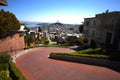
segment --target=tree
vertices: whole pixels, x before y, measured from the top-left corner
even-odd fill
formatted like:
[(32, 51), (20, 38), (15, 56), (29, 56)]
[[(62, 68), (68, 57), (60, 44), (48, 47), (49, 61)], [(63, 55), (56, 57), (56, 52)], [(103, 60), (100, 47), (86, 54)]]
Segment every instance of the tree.
[(79, 26), (79, 29), (80, 33), (83, 33), (84, 29), (83, 30), (84, 26), (83, 24)]
[(67, 39), (67, 44), (70, 45), (75, 45), (79, 44), (79, 39), (75, 36), (68, 36)]
[(25, 44), (29, 46), (31, 46), (29, 45), (35, 41), (35, 38), (29, 34), (26, 34), (24, 37)]
[(0, 10), (0, 39), (3, 38), (8, 37), (6, 36), (10, 36), (18, 32), (19, 28), (20, 28), (20, 24), (16, 17), (13, 13), (7, 12), (9, 11), (5, 12), (2, 8), (2, 10)]
[(38, 32), (41, 32), (42, 31), (40, 26), (39, 28), (38, 26)]
[(0, 72), (0, 80), (13, 80), (11, 78), (6, 75), (8, 75), (7, 71), (3, 71), (5, 70), (1, 71)]
[(40, 43), (41, 42), (43, 44), (48, 44), (49, 42), (48, 38), (46, 37), (41, 37)]
[(59, 44), (59, 40), (58, 36), (55, 36), (54, 41), (58, 42), (56, 43)]
[(25, 25), (24, 29), (28, 31), (26, 32), (29, 32), (31, 30)]

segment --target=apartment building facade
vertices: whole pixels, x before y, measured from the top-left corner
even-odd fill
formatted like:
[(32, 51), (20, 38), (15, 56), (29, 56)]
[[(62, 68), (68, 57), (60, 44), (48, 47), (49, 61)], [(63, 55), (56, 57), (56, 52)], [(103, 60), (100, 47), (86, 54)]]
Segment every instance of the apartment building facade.
[(98, 47), (110, 48), (115, 49), (119, 49), (120, 51), (120, 12), (118, 11), (114, 11), (116, 12), (108, 12), (100, 14), (97, 14), (95, 17), (91, 18), (85, 18), (84, 21), (84, 34), (88, 41), (88, 45), (90, 45), (91, 41), (91, 40), (95, 40), (94, 41)]

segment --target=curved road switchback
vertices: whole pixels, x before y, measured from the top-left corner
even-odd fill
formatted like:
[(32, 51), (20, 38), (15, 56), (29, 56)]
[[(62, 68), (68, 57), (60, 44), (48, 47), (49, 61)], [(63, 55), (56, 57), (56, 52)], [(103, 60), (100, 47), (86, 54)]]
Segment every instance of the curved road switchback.
[(77, 63), (62, 61), (51, 59), (48, 58), (48, 55), (52, 52), (74, 52), (73, 50), (65, 48), (57, 48), (51, 47), (47, 48), (41, 47), (43, 48), (39, 48), (31, 50), (26, 52), (21, 56), (16, 59), (16, 66), (20, 69), (23, 74), (27, 79), (28, 80), (120, 80), (120, 73), (114, 71), (104, 67), (101, 67), (89, 65)]

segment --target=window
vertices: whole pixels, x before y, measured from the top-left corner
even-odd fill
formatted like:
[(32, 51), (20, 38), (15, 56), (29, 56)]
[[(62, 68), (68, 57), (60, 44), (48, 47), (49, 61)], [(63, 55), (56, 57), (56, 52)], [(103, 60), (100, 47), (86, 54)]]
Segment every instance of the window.
[(95, 37), (95, 31), (92, 31), (92, 32), (91, 36), (94, 37)]
[(87, 21), (86, 23), (87, 27), (89, 25), (89, 21)]
[(94, 19), (93, 23), (94, 27), (96, 25), (96, 21)]

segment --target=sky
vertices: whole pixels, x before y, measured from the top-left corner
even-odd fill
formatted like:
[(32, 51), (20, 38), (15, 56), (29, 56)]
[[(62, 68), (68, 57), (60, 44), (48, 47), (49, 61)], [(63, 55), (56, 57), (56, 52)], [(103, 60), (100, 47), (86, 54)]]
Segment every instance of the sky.
[(17, 19), (21, 21), (25, 21), (38, 22), (56, 22), (58, 21), (62, 23), (75, 24), (82, 24), (80, 23), (84, 21), (84, 18), (94, 17), (96, 13), (97, 14), (102, 13), (106, 11), (106, 10), (113, 11), (120, 11), (120, 0), (7, 0), (8, 4), (8, 6), (0, 6), (0, 9), (4, 9), (5, 11), (9, 11), (16, 15)]

